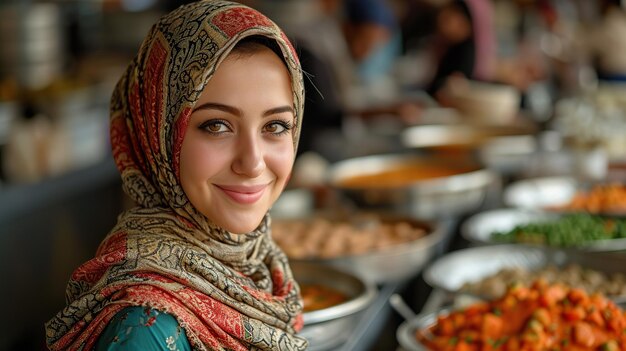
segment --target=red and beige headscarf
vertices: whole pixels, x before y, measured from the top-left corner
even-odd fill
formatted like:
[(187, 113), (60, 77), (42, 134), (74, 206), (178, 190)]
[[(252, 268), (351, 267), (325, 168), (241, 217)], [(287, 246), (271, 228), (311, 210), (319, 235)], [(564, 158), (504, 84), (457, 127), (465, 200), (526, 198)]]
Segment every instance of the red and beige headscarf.
[(192, 206), (181, 187), (179, 179), (179, 154), (191, 112), (201, 93), (219, 65), (240, 39), (254, 35), (276, 40), (290, 74), (297, 122), (294, 132), (294, 148), (296, 148), (303, 112), (304, 92), (301, 69), (297, 56), (285, 35), (271, 20), (251, 8), (227, 1), (201, 1), (183, 6), (161, 18), (153, 27), (114, 91), (111, 104), (111, 140), (113, 155), (122, 177), (124, 190), (139, 206), (121, 214), (117, 224), (101, 244), (94, 258), (81, 266), (72, 274), (66, 292), (67, 306), (45, 325), (50, 350), (90, 350), (112, 317), (124, 307), (137, 305), (148, 306), (174, 315), (185, 330), (192, 347), (197, 350), (304, 350), (307, 342), (294, 334), (302, 327), (301, 303), (298, 286), (295, 282), (285, 256), (269, 236), (270, 219), (267, 214), (256, 230), (244, 235), (231, 234), (212, 223)]

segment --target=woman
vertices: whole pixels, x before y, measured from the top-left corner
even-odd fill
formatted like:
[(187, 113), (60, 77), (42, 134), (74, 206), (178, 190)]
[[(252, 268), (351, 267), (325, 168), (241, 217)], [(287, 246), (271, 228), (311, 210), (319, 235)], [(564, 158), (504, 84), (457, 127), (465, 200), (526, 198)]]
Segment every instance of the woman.
[(345, 19), (343, 25), (344, 33), (350, 54), (355, 64), (356, 71), (360, 84), (371, 84), (390, 75), (394, 64), (401, 53), (401, 34), (397, 20), (390, 6), (386, 0), (344, 0)]
[(488, 81), (494, 79), (496, 67), (495, 36), (493, 30), (492, 15), (493, 9), (487, 0), (453, 0), (442, 7), (437, 14), (435, 26), (437, 45), (435, 52), (438, 62), (436, 72), (427, 89), (428, 93), (437, 98), (451, 76), (457, 76), (472, 79)]
[(114, 91), (111, 108), (111, 139), (113, 154), (122, 176), (124, 190), (139, 206), (120, 215), (117, 224), (100, 245), (95, 258), (82, 265), (73, 274), (67, 288), (67, 306), (45, 325), (50, 350), (303, 350), (307, 342), (294, 334), (302, 327), (302, 302), (286, 258), (269, 236), (269, 209), (286, 184), (294, 159), (302, 116), (304, 96), (302, 76), (297, 56), (281, 30), (265, 16), (245, 6), (225, 1), (203, 1), (183, 6), (160, 19), (153, 27)]

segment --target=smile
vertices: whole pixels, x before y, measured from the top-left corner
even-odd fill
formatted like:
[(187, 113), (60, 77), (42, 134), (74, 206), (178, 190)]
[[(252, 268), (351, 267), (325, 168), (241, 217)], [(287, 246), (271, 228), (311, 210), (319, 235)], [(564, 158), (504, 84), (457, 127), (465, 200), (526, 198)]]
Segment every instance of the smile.
[(223, 191), (226, 195), (236, 202), (242, 204), (250, 204), (254, 203), (260, 199), (263, 195), (266, 188), (267, 188), (267, 184), (261, 184), (263, 185), (247, 186), (232, 186), (216, 185), (216, 187)]

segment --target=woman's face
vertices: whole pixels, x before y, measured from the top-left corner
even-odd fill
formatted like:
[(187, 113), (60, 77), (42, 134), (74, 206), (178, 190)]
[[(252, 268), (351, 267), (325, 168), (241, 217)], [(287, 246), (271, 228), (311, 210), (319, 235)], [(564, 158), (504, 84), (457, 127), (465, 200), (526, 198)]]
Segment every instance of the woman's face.
[(470, 21), (464, 13), (454, 5), (450, 5), (443, 8), (437, 17), (436, 23), (438, 32), (447, 42), (455, 44), (463, 41), (470, 37), (472, 33), (472, 29)]
[(214, 223), (232, 233), (242, 234), (254, 230), (260, 223), (263, 217), (280, 194), (288, 180), (295, 157), (293, 142), (293, 128), (295, 121), (290, 77), (286, 66), (276, 54), (266, 47), (257, 52), (243, 55), (232, 53), (222, 62), (204, 90), (191, 115), (181, 149), (180, 160), (180, 182), (192, 205)]

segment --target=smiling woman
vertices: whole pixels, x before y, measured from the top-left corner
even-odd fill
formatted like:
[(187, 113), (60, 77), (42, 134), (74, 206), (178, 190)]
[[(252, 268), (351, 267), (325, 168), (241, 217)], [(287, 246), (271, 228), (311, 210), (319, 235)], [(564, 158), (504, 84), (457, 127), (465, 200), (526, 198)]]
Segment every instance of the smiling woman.
[(78, 268), (72, 275), (66, 291), (68, 305), (46, 324), (48, 347), (54, 350), (304, 350), (308, 343), (296, 334), (302, 327), (302, 299), (286, 257), (269, 236), (269, 209), (284, 188), (294, 161), (302, 117), (304, 96), (301, 68), (293, 48), (279, 28), (265, 16), (243, 5), (226, 1), (197, 1), (181, 7), (160, 19), (152, 29), (114, 91), (111, 107), (111, 146), (126, 192), (137, 203), (136, 207), (120, 215), (117, 224), (100, 245), (95, 257)]
[[(182, 146), (180, 160), (180, 170), (181, 184), (191, 203), (203, 214), (228, 231), (235, 233), (247, 233), (256, 228), (267, 211), (281, 193), (288, 179), (295, 156), (292, 131), (295, 120), (289, 72), (279, 57), (266, 46), (253, 41), (247, 41), (235, 47), (206, 86), (190, 118), (190, 122)], [(256, 54), (242, 56), (238, 48), (243, 46), (256, 51)]]

